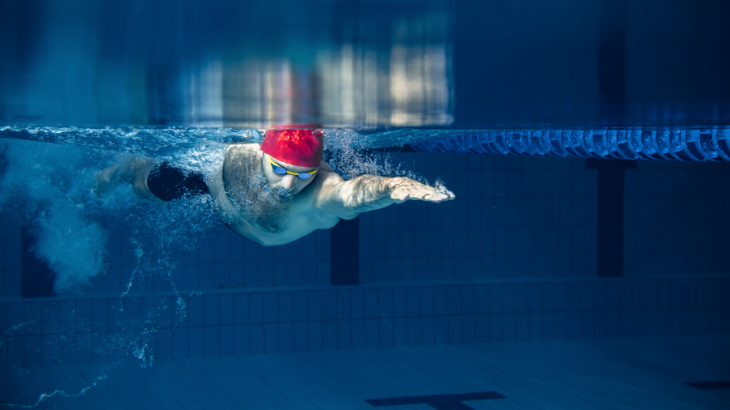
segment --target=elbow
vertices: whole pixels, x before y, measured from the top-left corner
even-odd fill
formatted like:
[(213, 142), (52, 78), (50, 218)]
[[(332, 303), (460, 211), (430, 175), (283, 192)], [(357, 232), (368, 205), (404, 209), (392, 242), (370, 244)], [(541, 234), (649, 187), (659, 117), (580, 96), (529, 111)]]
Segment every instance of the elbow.
[(340, 219), (349, 220), (355, 219), (361, 213), (354, 211), (350, 211), (352, 212), (347, 212), (341, 215), (337, 215)]
[(361, 208), (363, 204), (353, 198), (348, 199), (350, 200), (343, 201), (342, 205), (336, 208), (339, 208), (332, 214), (334, 214), (341, 219), (351, 220), (357, 217), (362, 211)]
[(347, 220), (351, 220), (357, 217), (361, 212), (357, 210), (358, 209), (351, 204), (341, 207), (335, 212), (333, 212), (338, 218)]

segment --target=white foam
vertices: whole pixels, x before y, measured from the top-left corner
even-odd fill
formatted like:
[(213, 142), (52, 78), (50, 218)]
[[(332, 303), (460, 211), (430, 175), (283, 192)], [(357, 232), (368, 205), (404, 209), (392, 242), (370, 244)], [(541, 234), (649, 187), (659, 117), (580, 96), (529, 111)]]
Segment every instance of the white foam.
[(371, 151), (366, 151), (368, 138), (351, 130), (324, 130), (325, 148), (331, 153), (325, 160), (332, 166), (333, 170), (347, 180), (366, 174), (390, 177), (407, 177), (428, 185), (427, 181), (422, 177), (416, 174), (405, 164), (395, 161), (391, 155), (385, 152)]
[[(88, 283), (89, 279), (104, 271), (106, 234), (99, 224), (91, 218), (105, 205), (90, 192), (95, 172), (86, 165), (103, 159), (103, 155), (80, 148), (20, 141), (5, 141), (3, 145), (5, 168), (0, 185), (0, 209), (18, 211), (38, 241), (31, 250), (56, 273), (55, 290), (69, 290)], [(119, 206), (122, 202), (116, 198), (109, 203)]]

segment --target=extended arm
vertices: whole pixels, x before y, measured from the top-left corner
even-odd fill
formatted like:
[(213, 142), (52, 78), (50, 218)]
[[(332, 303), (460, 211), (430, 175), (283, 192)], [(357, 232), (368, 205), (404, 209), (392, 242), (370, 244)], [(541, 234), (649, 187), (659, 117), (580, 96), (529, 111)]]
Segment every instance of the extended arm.
[(151, 193), (147, 185), (147, 178), (151, 170), (155, 167), (156, 163), (151, 159), (143, 157), (135, 157), (132, 159), (105, 169), (99, 172), (96, 177), (96, 185), (93, 190), (98, 196), (103, 197), (108, 195), (119, 185), (125, 183), (131, 183), (133, 190), (138, 196), (153, 202), (163, 202)]
[(406, 177), (382, 177), (371, 175), (363, 175), (348, 181), (343, 181), (340, 176), (333, 177), (323, 185), (318, 201), (318, 208), (344, 219), (352, 219), (361, 213), (384, 208), (392, 204), (399, 204), (409, 200), (420, 200), (437, 203), (442, 201), (454, 199), (454, 194), (443, 187), (436, 188), (425, 185)]

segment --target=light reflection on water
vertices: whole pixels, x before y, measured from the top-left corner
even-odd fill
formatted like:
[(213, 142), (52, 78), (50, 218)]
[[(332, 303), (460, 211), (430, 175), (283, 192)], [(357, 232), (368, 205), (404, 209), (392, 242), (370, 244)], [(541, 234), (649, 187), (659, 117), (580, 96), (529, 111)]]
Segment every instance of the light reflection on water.
[[(208, 98), (191, 98), (192, 123), (197, 123), (216, 118), (225, 118), (227, 126), (237, 127), (256, 126), (256, 118), (266, 123), (307, 123), (324, 122), (331, 126), (370, 125), (417, 126), (448, 125), (453, 121), (450, 61), (449, 49), (444, 45), (416, 45), (394, 44), (389, 52), (382, 53), (370, 48), (359, 48), (351, 44), (345, 44), (339, 49), (319, 52), (313, 67), (295, 67), (287, 60), (273, 61), (250, 59), (230, 64), (212, 63), (217, 70), (204, 71), (200, 77), (207, 84)], [(199, 88), (195, 81), (191, 81), (191, 95)], [(210, 107), (220, 107), (221, 112), (211, 112)]]
[(462, 129), (545, 129), (719, 125), (730, 125), (730, 39), (730, 28), (723, 18), (730, 10), (727, 2), (703, 2), (639, 0), (589, 0), (485, 2), (434, 0), (332, 0), (247, 2), (219, 0), (131, 0), (127, 1), (57, 0), (0, 1), (0, 125), (85, 126), (172, 126), (265, 128), (274, 123), (320, 124), (326, 128), (416, 127)]
[(452, 50), (449, 45), (449, 9), (445, 1), (347, 4), (331, 1), (314, 2), (320, 7), (303, 7), (292, 2), (277, 2), (280, 8), (272, 9), (262, 5), (238, 5), (214, 1), (205, 6), (191, 0), (168, 5), (165, 1), (147, 3), (132, 2), (125, 8), (80, 0), (68, 7), (55, 0), (37, 0), (34, 5), (3, 6), (14, 21), (2, 31), (1, 54), (15, 56), (0, 67), (4, 80), (0, 80), (0, 118), (7, 124), (18, 123), (92, 125), (97, 124), (184, 125), (212, 127), (260, 128), (275, 123), (314, 123), (335, 126), (400, 126), (449, 125), (453, 120)]

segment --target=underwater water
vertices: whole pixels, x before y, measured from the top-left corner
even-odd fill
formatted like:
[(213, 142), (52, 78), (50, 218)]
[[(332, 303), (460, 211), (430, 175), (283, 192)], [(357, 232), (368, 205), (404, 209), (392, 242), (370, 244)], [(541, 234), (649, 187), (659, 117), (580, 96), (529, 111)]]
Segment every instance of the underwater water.
[[(3, 276), (2, 396), (4, 405), (74, 408), (326, 408), (366, 408), (389, 402), (441, 408), (440, 401), (464, 403), (477, 410), (501, 401), (538, 409), (546, 402), (558, 408), (644, 408), (658, 403), (722, 409), (728, 402), (725, 385), (730, 367), (725, 350), (730, 308), (725, 295), (730, 288), (723, 255), (730, 244), (723, 232), (730, 222), (726, 211), (730, 198), (721, 187), (730, 171), (724, 163), (641, 161), (623, 171), (623, 224), (620, 271), (606, 271), (602, 259), (617, 247), (603, 242), (608, 219), (602, 222), (601, 205), (606, 200), (600, 172), (584, 158), (476, 155), (363, 150), (363, 136), (353, 131), (325, 130), (326, 160), (347, 179), (366, 173), (387, 176), (403, 175), (432, 184), (442, 180), (458, 197), (444, 205), (410, 202), (359, 216), (353, 225), (318, 231), (283, 247), (264, 247), (237, 236), (219, 221), (209, 196), (189, 197), (162, 205), (139, 200), (127, 185), (102, 200), (91, 191), (97, 171), (139, 153), (205, 173), (221, 161), (225, 143), (261, 138), (258, 130), (206, 130), (184, 131), (169, 129), (125, 130), (111, 140), (98, 130), (45, 129), (2, 141)], [(684, 383), (710, 383), (710, 390), (699, 390)], [(563, 376), (541, 374), (546, 365)], [(334, 380), (356, 370), (347, 382)], [(592, 363), (593, 372), (576, 364)], [(518, 358), (532, 357), (532, 366)], [(609, 385), (623, 395), (611, 395)]]
[[(682, 408), (725, 409), (730, 406), (730, 277), (726, 255), (730, 245), (730, 166), (730, 69), (728, 7), (723, 1), (515, 1), (511, 2), (379, 1), (246, 2), (33, 0), (0, 3), (0, 301), (0, 408), (119, 409), (366, 409), (376, 407), (411, 409), (609, 409)], [(221, 220), (210, 195), (189, 196), (163, 204), (142, 200), (124, 183), (102, 199), (92, 191), (99, 171), (141, 155), (207, 176), (216, 173), (228, 144), (261, 142), (267, 128), (289, 124), (324, 129), (325, 159), (346, 181), (364, 174), (409, 178), (456, 194), (455, 200), (436, 204), (411, 201), (370, 212), (281, 246), (265, 247), (236, 235)]]

